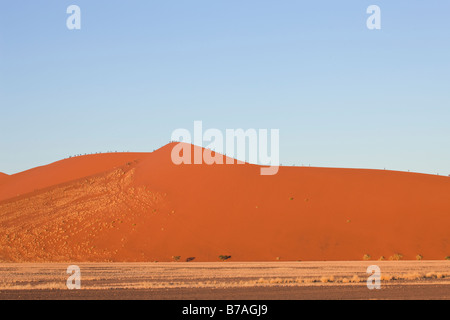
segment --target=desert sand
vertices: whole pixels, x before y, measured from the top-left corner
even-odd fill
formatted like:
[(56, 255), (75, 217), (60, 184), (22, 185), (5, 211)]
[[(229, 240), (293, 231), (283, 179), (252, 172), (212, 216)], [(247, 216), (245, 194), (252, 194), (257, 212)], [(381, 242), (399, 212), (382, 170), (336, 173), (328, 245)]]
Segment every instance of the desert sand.
[(0, 176), (0, 262), (127, 262), (178, 261), (210, 262), (219, 261), (219, 255), (231, 256), (230, 261), (334, 261), (388, 258), (414, 260), (419, 254), (426, 260), (443, 260), (450, 255), (450, 242), (448, 228), (450, 224), (450, 177), (382, 170), (303, 167), (281, 167), (276, 176), (260, 176), (260, 166), (247, 164), (241, 165), (173, 165), (170, 156), (174, 143), (150, 153), (111, 153), (76, 157), (8, 176)]
[(4, 173), (0, 172), (0, 183), (2, 183), (2, 181), (6, 181), (6, 180), (8, 177), (8, 175)]
[(381, 271), (381, 289), (368, 290), (366, 283), (369, 276), (366, 271), (371, 262), (252, 262), (238, 263), (234, 262), (212, 263), (185, 262), (175, 263), (85, 263), (79, 264), (81, 272), (81, 290), (68, 290), (66, 286), (68, 264), (50, 263), (43, 263), (0, 264), (0, 299), (177, 299), (181, 300), (192, 299), (249, 299), (253, 300), (286, 299), (450, 299), (450, 261), (386, 261), (377, 263)]

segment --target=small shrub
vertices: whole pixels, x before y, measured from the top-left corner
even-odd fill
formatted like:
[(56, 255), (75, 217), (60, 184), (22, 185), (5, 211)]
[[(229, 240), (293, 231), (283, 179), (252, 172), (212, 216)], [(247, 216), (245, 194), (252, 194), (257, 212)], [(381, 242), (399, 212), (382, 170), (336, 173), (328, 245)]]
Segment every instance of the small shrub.
[(274, 278), (276, 279), (270, 279), (269, 283), (270, 282), (272, 284), (278, 284), (283, 283), (283, 279), (279, 278)]
[(384, 261), (385, 259), (384, 255), (383, 257), (382, 255), (379, 259), (380, 261)]
[(450, 260), (450, 256), (446, 256), (445, 259), (446, 260)]
[(436, 272), (430, 272), (432, 273), (427, 273), (425, 277), (428, 278), (439, 279), (448, 278), (450, 275), (449, 273), (445, 274), (446, 273)]
[(332, 282), (334, 281), (334, 277), (322, 277), (321, 279), (320, 277), (320, 282), (325, 283)]
[(395, 280), (395, 276), (387, 274), (383, 274), (385, 275), (381, 275), (381, 279), (382, 281), (386, 281)]
[(416, 257), (416, 260), (420, 260), (419, 261), (423, 259), (423, 256), (420, 254), (419, 253)]
[(176, 262), (178, 262), (181, 258), (181, 256), (172, 256), (172, 259)]
[(219, 258), (220, 260), (225, 261), (231, 258), (231, 256), (225, 255), (220, 255)]
[(402, 259), (403, 257), (403, 255), (398, 253), (394, 254), (394, 255), (390, 257), (390, 260), (398, 261)]
[(368, 254), (366, 254), (363, 256), (363, 260), (370, 260), (371, 258), (372, 257)]
[(186, 260), (186, 262), (190, 262), (194, 260), (196, 258), (194, 257), (188, 257)]
[(403, 276), (403, 279), (408, 280), (418, 280), (423, 278), (424, 276), (420, 273), (417, 272), (413, 273), (407, 274)]
[(259, 278), (261, 279), (258, 279), (256, 283), (260, 284), (268, 282), (263, 278)]

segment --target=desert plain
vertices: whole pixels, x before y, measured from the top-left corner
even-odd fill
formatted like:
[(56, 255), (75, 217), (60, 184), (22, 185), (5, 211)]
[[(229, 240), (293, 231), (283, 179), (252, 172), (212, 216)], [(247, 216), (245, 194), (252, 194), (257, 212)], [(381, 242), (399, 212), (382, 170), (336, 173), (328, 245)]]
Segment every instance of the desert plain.
[[(5, 299), (126, 299), (189, 300), (204, 299), (237, 300), (357, 299), (450, 299), (450, 262), (414, 261), (342, 262), (250, 262), (160, 263), (79, 263), (81, 289), (69, 290), (66, 283), (69, 276), (66, 272), (68, 265), (59, 263), (17, 264), (0, 264), (0, 298)], [(367, 286), (368, 273), (366, 271), (371, 264), (376, 264), (381, 269), (381, 288), (370, 290)]]

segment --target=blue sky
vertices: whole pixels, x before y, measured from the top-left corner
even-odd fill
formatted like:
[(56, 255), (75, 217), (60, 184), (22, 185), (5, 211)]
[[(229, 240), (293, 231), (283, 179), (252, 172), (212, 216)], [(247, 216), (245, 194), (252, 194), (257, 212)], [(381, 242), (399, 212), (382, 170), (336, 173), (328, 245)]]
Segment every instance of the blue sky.
[[(54, 0), (28, 1), (19, 0), (0, 2), (0, 171), (10, 174), (59, 160), (70, 155), (106, 151), (151, 151), (167, 143), (173, 130), (180, 128), (193, 129), (193, 120), (202, 120), (204, 128), (257, 128), (280, 129), (280, 156), (282, 165), (301, 165), (406, 170), (428, 173), (450, 174), (450, 3), (446, 0), (426, 1), (323, 1), (275, 0), (105, 1)], [(382, 30), (366, 29), (366, 8), (373, 3), (381, 7)], [(71, 3), (81, 7), (81, 30), (68, 30), (66, 9)]]

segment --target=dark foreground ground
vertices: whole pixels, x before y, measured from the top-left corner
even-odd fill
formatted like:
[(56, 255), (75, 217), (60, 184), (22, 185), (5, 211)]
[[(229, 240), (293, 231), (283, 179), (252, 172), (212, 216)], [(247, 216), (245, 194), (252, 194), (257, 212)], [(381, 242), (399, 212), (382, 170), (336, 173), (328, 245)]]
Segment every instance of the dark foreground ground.
[(17, 299), (26, 300), (30, 299), (49, 300), (58, 299), (67, 300), (90, 299), (94, 300), (101, 299), (124, 300), (128, 299), (147, 300), (232, 300), (301, 300), (318, 299), (322, 300), (333, 299), (365, 299), (410, 299), (427, 299), (450, 300), (450, 285), (429, 285), (392, 285), (383, 287), (379, 290), (368, 290), (365, 285), (327, 286), (282, 287), (236, 288), (193, 288), (155, 289), (123, 289), (101, 290), (11, 290), (0, 291), (0, 299)]

